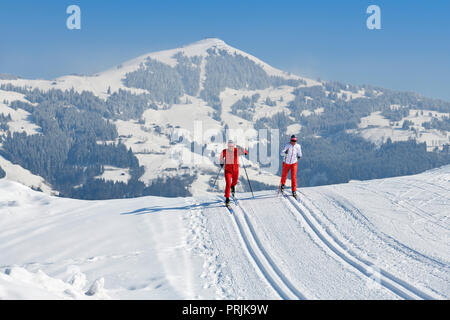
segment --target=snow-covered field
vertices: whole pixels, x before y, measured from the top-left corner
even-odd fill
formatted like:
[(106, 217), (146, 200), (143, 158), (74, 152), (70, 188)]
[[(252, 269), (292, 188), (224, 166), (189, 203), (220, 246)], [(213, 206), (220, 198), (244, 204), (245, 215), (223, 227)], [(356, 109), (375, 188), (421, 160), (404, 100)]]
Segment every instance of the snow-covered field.
[[(0, 90), (0, 114), (3, 114), (3, 116), (10, 116), (12, 120), (8, 122), (8, 127), (11, 132), (25, 132), (30, 135), (39, 133), (40, 128), (35, 124), (29, 121), (30, 113), (22, 109), (18, 109), (16, 110), (10, 107), (10, 103), (14, 101), (18, 101), (25, 102), (31, 104), (28, 100), (25, 99), (24, 95), (19, 93)], [(0, 131), (0, 136), (6, 134)]]
[(0, 299), (450, 299), (450, 243), (449, 239), (450, 193), (450, 165), (418, 175), (301, 189), (298, 203), (292, 198), (277, 197), (276, 191), (256, 193), (254, 199), (248, 194), (239, 194), (238, 206), (233, 205), (234, 216), (225, 208), (220, 197), (168, 198), (148, 197), (135, 199), (100, 201), (83, 201), (51, 197), (5, 179), (0, 180)]
[(58, 195), (58, 192), (54, 191), (46, 182), (42, 177), (33, 174), (29, 171), (16, 164), (12, 163), (1, 156), (0, 157), (0, 166), (5, 172), (7, 179), (21, 183), (35, 189), (41, 190), (45, 193), (51, 195)]
[[(410, 139), (414, 139), (419, 143), (426, 143), (427, 147), (427, 151), (432, 152), (436, 147), (442, 151), (443, 146), (450, 141), (450, 132), (442, 131), (435, 129), (424, 129), (423, 124), (430, 121), (434, 118), (441, 120), (450, 115), (446, 113), (442, 113), (430, 110), (421, 110), (411, 109), (408, 116), (397, 122), (391, 121), (383, 117), (379, 111), (375, 112), (368, 116), (361, 118), (361, 122), (358, 129), (351, 129), (346, 131), (359, 134), (365, 139), (379, 145), (386, 142), (389, 137), (393, 141), (406, 141)], [(403, 124), (406, 120), (411, 122), (410, 129), (402, 129)], [(393, 104), (391, 108), (396, 107)]]

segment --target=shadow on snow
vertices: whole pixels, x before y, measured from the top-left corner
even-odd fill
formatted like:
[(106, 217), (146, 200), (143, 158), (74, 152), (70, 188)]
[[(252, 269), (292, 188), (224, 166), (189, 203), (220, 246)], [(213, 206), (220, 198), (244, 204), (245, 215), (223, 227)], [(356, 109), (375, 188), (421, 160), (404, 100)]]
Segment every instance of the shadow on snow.
[[(127, 212), (120, 213), (122, 215), (138, 215), (155, 213), (163, 211), (180, 210), (207, 209), (205, 208), (223, 208), (224, 197), (218, 197), (218, 199), (214, 201), (177, 206), (170, 207), (162, 206), (146, 207)], [(272, 194), (266, 194), (264, 195), (259, 195), (254, 197), (250, 196), (246, 197), (238, 198), (238, 200), (264, 199), (277, 197)]]
[(202, 203), (198, 203), (187, 205), (176, 206), (172, 207), (162, 206), (146, 207), (134, 210), (135, 211), (124, 212), (120, 214), (122, 215), (138, 215), (155, 213), (163, 211), (178, 210), (189, 210), (205, 208), (218, 208), (222, 207), (221, 202), (222, 204), (222, 200), (217, 200), (215, 201)]

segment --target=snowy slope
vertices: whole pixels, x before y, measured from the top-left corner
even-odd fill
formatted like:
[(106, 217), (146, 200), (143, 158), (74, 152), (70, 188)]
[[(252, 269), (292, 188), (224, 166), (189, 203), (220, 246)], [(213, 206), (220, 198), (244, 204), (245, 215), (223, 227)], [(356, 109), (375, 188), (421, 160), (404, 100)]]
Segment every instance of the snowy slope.
[[(432, 129), (426, 129), (423, 124), (430, 121), (434, 118), (441, 120), (450, 115), (447, 113), (443, 113), (431, 110), (423, 110), (411, 109), (408, 116), (404, 117), (397, 123), (390, 121), (382, 116), (380, 112), (374, 112), (370, 115), (361, 119), (361, 123), (358, 129), (352, 129), (347, 132), (355, 132), (359, 134), (364, 138), (378, 145), (384, 143), (389, 138), (393, 141), (406, 141), (410, 139), (414, 139), (418, 142), (422, 143), (426, 143), (428, 152), (430, 152), (437, 148), (442, 151), (444, 145), (450, 141), (450, 132), (442, 130)], [(402, 126), (405, 121), (410, 121), (412, 124), (409, 130), (402, 130)]]
[(170, 199), (153, 197), (104, 201), (83, 201), (51, 197), (5, 179), (0, 180), (0, 299), (232, 299), (450, 299), (450, 244), (449, 239), (450, 165), (420, 175), (301, 189), (299, 203), (290, 198), (277, 197), (276, 192), (258, 192), (253, 200), (249, 194), (239, 194), (238, 206), (233, 206), (234, 216), (224, 208), (220, 196)]
[(10, 180), (18, 182), (28, 186), (34, 189), (40, 190), (45, 193), (49, 195), (58, 195), (58, 192), (54, 191), (46, 182), (42, 177), (33, 174), (29, 171), (16, 164), (14, 164), (0, 156), (0, 167), (4, 170), (6, 175), (5, 177)]

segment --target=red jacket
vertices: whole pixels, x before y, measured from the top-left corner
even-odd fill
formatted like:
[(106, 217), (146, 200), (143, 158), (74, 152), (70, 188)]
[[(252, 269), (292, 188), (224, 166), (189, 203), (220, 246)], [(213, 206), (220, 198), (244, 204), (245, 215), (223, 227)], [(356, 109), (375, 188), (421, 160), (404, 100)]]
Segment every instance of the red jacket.
[(244, 154), (248, 156), (248, 151), (240, 146), (236, 146), (232, 152), (231, 153), (228, 149), (224, 149), (221, 154), (220, 160), (220, 164), (225, 164), (225, 171), (230, 171), (239, 170), (239, 156)]

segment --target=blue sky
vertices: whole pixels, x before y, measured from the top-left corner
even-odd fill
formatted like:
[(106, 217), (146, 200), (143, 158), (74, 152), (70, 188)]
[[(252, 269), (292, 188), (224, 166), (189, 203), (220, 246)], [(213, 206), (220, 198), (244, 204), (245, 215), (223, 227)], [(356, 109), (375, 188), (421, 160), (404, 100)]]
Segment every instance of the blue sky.
[[(208, 37), (218, 37), (231, 45), (256, 56), (274, 66), (300, 75), (355, 84), (371, 84), (394, 89), (418, 92), (430, 97), (440, 98), (450, 101), (450, 1), (364, 1), (360, 0), (324, 1), (279, 0), (275, 1), (233, 0), (179, 0), (149, 1), (137, 0), (52, 0), (1, 0), (0, 5), (0, 73), (10, 73), (29, 78), (52, 78), (70, 73), (88, 74), (100, 71), (142, 54), (158, 50), (173, 48)], [(66, 27), (66, 8), (72, 4), (80, 5), (82, 13), (82, 29), (70, 31)], [(382, 30), (367, 30), (366, 25), (366, 8), (373, 3), (381, 8)]]

